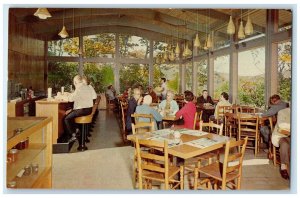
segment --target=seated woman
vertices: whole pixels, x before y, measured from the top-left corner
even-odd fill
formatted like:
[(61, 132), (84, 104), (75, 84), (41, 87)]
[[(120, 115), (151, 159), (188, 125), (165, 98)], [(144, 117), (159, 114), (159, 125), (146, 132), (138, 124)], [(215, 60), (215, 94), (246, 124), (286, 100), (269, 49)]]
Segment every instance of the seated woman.
[(190, 91), (186, 91), (184, 92), (185, 98), (185, 100), (184, 98), (186, 104), (174, 115), (176, 115), (176, 119), (178, 119), (181, 117), (182, 117), (184, 121), (184, 125), (177, 125), (173, 127), (177, 128), (184, 128), (193, 129), (194, 123), (194, 118), (196, 111), (196, 106), (193, 101), (194, 100), (194, 96), (192, 92)]
[[(162, 121), (162, 117), (159, 112), (154, 109), (155, 108), (150, 107), (150, 105), (152, 102), (152, 97), (150, 95), (146, 95), (143, 99), (143, 104), (139, 106), (136, 107), (136, 111), (135, 112), (139, 114), (151, 114), (156, 122), (155, 123), (155, 130), (157, 130), (158, 129), (157, 124), (157, 122), (161, 122)], [(148, 122), (150, 121), (142, 120), (142, 118), (138, 121), (143, 121)], [(146, 119), (145, 117), (144, 119)]]
[(223, 118), (222, 118), (218, 115), (225, 112), (221, 112), (219, 109), (220, 106), (232, 106), (232, 104), (227, 100), (229, 100), (229, 96), (226, 92), (222, 92), (220, 98), (220, 99), (216, 106), (215, 110), (214, 115), (213, 114), (210, 118), (210, 120), (214, 121), (218, 121), (218, 123), (222, 123), (223, 122)]
[(169, 114), (171, 115), (175, 115), (175, 114), (179, 109), (179, 107), (177, 103), (174, 99), (174, 93), (171, 91), (167, 91), (166, 99), (164, 100), (160, 103), (158, 108), (160, 113), (163, 115)]

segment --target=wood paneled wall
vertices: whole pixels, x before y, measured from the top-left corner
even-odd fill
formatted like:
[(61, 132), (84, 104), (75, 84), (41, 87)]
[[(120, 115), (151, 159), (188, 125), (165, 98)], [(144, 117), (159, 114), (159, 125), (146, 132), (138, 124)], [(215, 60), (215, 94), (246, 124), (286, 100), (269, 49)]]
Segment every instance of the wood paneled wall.
[(14, 15), (10, 13), (9, 16), (9, 31), (8, 54), (8, 79), (17, 82), (22, 83), (23, 86), (28, 88), (28, 87), (32, 86), (34, 90), (43, 91), (45, 86), (44, 73), (45, 62), (44, 61), (44, 42), (42, 39), (36, 38), (33, 32), (30, 27), (23, 24), (18, 24)]

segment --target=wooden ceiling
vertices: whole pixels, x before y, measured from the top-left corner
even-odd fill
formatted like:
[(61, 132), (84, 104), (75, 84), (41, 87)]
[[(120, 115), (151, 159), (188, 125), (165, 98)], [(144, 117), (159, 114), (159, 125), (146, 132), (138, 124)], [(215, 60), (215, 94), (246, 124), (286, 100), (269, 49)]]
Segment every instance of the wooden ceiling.
[[(226, 30), (230, 15), (232, 15), (238, 29), (239, 20), (243, 19), (245, 25), (247, 20), (247, 16), (251, 17), (254, 28), (255, 34), (264, 33), (266, 25), (266, 9), (177, 9), (173, 9), (127, 8), (52, 8), (47, 8), (53, 17), (43, 20), (38, 18), (33, 15), (37, 8), (10, 8), (9, 12), (16, 17), (18, 23), (23, 24), (25, 23), (30, 26), (36, 35), (46, 40), (55, 40), (61, 38), (57, 35), (63, 27), (63, 20), (70, 37), (73, 37), (73, 30), (75, 36), (82, 35), (96, 34), (103, 32), (115, 32), (133, 34), (140, 36), (147, 35), (144, 37), (155, 38), (158, 40), (179, 38), (191, 40), (198, 31), (203, 41), (207, 32), (214, 31), (214, 35), (220, 39), (229, 39), (228, 35), (226, 34)], [(292, 24), (292, 11), (284, 8), (279, 11), (279, 27), (290, 25)]]

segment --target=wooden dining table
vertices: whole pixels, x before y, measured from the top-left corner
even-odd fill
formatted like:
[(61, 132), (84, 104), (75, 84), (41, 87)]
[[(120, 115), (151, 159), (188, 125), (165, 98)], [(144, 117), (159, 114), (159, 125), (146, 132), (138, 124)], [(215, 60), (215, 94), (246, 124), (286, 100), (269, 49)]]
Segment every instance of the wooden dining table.
[[(200, 130), (180, 129), (175, 130), (169, 129), (158, 130), (153, 132), (141, 133), (143, 134), (127, 135), (127, 139), (134, 142), (135, 138), (142, 139), (150, 139), (154, 140), (161, 141), (167, 140), (169, 145), (168, 152), (172, 155), (183, 159), (187, 159), (222, 148), (230, 138), (226, 136), (222, 136), (215, 134), (199, 131)], [(175, 131), (181, 133), (180, 139), (175, 139), (173, 135)]]

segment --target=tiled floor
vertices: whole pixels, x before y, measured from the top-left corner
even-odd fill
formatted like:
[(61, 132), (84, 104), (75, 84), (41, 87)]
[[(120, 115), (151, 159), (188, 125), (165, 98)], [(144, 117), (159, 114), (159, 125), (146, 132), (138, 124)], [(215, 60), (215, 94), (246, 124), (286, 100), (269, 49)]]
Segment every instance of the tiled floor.
[[(111, 111), (101, 110), (99, 113), (94, 129), (92, 133), (91, 142), (87, 144), (89, 150), (82, 152), (77, 152), (76, 149), (78, 145), (77, 143), (74, 144), (70, 154), (54, 154), (53, 161), (53, 189), (81, 189), (104, 190), (125, 190), (134, 189), (132, 183), (131, 175), (132, 171), (133, 148), (130, 146), (126, 146), (122, 143), (119, 126), (116, 120), (116, 115)], [(267, 160), (267, 154), (262, 151), (258, 154), (256, 158), (251, 150), (246, 150), (243, 168), (242, 187), (243, 190), (289, 190), (290, 186), (289, 181), (282, 179), (279, 173), (279, 167), (274, 167), (271, 161)], [(190, 188), (188, 180), (186, 177), (185, 182), (185, 190)]]

